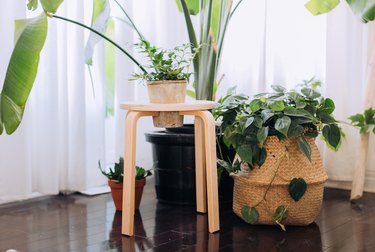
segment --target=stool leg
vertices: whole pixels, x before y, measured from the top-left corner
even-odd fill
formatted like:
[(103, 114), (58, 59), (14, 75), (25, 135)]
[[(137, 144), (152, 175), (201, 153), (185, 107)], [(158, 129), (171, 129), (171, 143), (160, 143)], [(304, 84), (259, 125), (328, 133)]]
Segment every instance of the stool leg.
[(219, 216), (218, 191), (217, 171), (216, 158), (216, 140), (215, 121), (211, 113), (207, 111), (181, 111), (180, 114), (183, 115), (193, 115), (197, 117), (201, 118), (204, 126), (204, 142), (205, 150), (204, 152), (206, 160), (206, 167), (207, 193), (208, 221), (209, 223), (209, 232), (212, 233), (219, 231), (220, 227)]
[(206, 162), (207, 191), (208, 201), (208, 212), (209, 232), (212, 233), (218, 231), (220, 228), (219, 217), (218, 194), (217, 166), (216, 161), (216, 140), (215, 121), (211, 113), (207, 111), (200, 111), (201, 117), (204, 123), (205, 148)]
[(135, 184), (135, 169), (136, 147), (136, 128), (138, 119), (143, 116), (154, 116), (158, 115), (158, 112), (145, 112), (129, 111), (126, 116), (125, 125), (125, 139), (124, 162), (124, 170), (123, 193), (122, 223), (122, 234), (129, 236), (133, 236), (134, 228), (134, 224)]
[(196, 166), (195, 170), (196, 178), (196, 204), (197, 204), (196, 208), (197, 212), (203, 213), (207, 213), (206, 194), (206, 175), (205, 168), (204, 151), (205, 149), (204, 144), (204, 140), (203, 123), (201, 117), (196, 117), (195, 120), (195, 162)]
[(135, 168), (136, 146), (136, 127), (137, 121), (139, 117), (138, 112), (129, 111), (126, 117), (125, 128), (125, 139), (124, 162), (124, 169), (123, 192), (123, 199), (122, 222), (122, 233), (129, 236), (133, 236), (134, 222), (134, 208), (135, 186)]

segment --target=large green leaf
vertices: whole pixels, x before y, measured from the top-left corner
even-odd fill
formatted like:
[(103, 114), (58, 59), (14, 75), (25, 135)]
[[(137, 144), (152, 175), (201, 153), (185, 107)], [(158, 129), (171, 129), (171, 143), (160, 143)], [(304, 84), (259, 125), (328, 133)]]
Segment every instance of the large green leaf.
[(341, 135), (340, 128), (335, 124), (328, 124), (330, 125), (325, 125), (323, 128), (323, 136), (328, 146), (335, 150), (336, 150), (339, 148), (341, 141)]
[(245, 206), (241, 209), (241, 214), (245, 221), (250, 224), (255, 224), (257, 223), (259, 218), (259, 214), (255, 207), (251, 207)]
[[(187, 4), (185, 0), (180, 0), (180, 1), (184, 15), (187, 29), (190, 42), (193, 46), (194, 48), (198, 48), (198, 45), (196, 33), (191, 19), (189, 10)], [(193, 59), (194, 75), (195, 81), (195, 85), (197, 85), (199, 77), (199, 71), (200, 55), (198, 52)], [(197, 96), (197, 93), (195, 89), (195, 96)]]
[[(363, 22), (367, 22), (372, 21), (375, 19), (375, 0), (346, 0), (346, 1), (353, 11), (356, 14), (360, 15)], [(340, 2), (339, 0), (311, 0), (305, 4), (305, 6), (313, 15), (317, 15), (329, 12), (337, 6)]]
[[(200, 11), (199, 6), (199, 1), (201, 0), (185, 0), (186, 4), (186, 5), (188, 8), (190, 15), (197, 15), (199, 12)], [(176, 0), (176, 3), (180, 12), (183, 12), (183, 8), (180, 0)]]
[[(101, 33), (104, 34), (107, 28), (110, 15), (110, 5), (108, 1), (109, 0), (93, 0), (93, 14), (91, 24), (92, 22), (92, 28)], [(102, 38), (94, 33), (91, 32), (87, 41), (85, 49), (85, 60), (86, 64), (92, 65), (92, 60), (93, 54), (95, 47), (96, 44), (101, 41)]]
[(38, 0), (28, 0), (27, 7), (28, 9), (33, 11), (37, 9), (38, 5)]
[(317, 15), (329, 12), (330, 11), (336, 7), (340, 2), (340, 0), (311, 0), (305, 4), (305, 6), (313, 15)]
[[(114, 107), (115, 101), (114, 103), (115, 87), (115, 47), (111, 45), (113, 44), (107, 43), (105, 43), (104, 50), (105, 72), (105, 77), (106, 83), (105, 87), (106, 99), (106, 112), (107, 116), (109, 115), (113, 115), (114, 113)], [(114, 38), (115, 34), (115, 25), (113, 19), (109, 19), (108, 26), (106, 32), (107, 37)]]
[(305, 139), (306, 138), (302, 137), (303, 136), (297, 138), (297, 142), (300, 149), (311, 162), (311, 155), (312, 153), (310, 145)]
[(43, 8), (46, 12), (52, 13), (56, 13), (56, 12), (60, 5), (64, 0), (40, 0), (41, 4), (42, 4)]
[(3, 88), (1, 93), (0, 114), (1, 119), (0, 123), (5, 127), (7, 134), (12, 134), (17, 128), (21, 122), (25, 106), (36, 76), (39, 61), (40, 53), (43, 47), (46, 38), (48, 25), (46, 15), (43, 13), (37, 17), (30, 19), (16, 21), (16, 41), (7, 70)]
[(291, 118), (287, 116), (283, 116), (283, 117), (277, 119), (275, 123), (275, 129), (281, 133), (285, 136), (287, 137), (287, 135), (291, 122)]
[(241, 144), (236, 150), (241, 159), (247, 163), (251, 165), (252, 165), (253, 161), (252, 160), (252, 149), (250, 144)]
[(288, 190), (290, 195), (293, 199), (295, 201), (299, 201), (305, 193), (307, 189), (307, 185), (304, 179), (302, 178), (293, 178), (290, 183), (288, 187)]
[(373, 21), (375, 18), (375, 0), (346, 0), (346, 1), (352, 9), (355, 14), (357, 14), (361, 15), (361, 17), (362, 21), (366, 23), (366, 22)]
[(288, 210), (285, 206), (281, 205), (279, 206), (278, 206), (273, 215), (273, 219), (279, 223), (280, 223), (286, 219), (288, 215)]

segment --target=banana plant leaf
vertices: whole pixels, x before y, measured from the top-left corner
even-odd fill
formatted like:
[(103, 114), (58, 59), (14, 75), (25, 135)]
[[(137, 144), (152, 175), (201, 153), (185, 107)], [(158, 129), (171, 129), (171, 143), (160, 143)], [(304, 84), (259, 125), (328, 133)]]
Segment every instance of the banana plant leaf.
[[(192, 15), (197, 15), (199, 13), (200, 9), (199, 2), (201, 0), (188, 0), (184, 1), (187, 8), (191, 16)], [(183, 4), (180, 0), (176, 0), (176, 3), (178, 8), (180, 12), (183, 12)]]
[[(110, 5), (108, 1), (109, 0), (94, 0), (93, 3), (93, 10), (92, 23), (91, 21), (92, 28), (99, 32), (103, 34), (105, 33), (108, 25), (108, 23), (110, 16)], [(91, 65), (92, 65), (92, 59), (95, 47), (96, 44), (101, 41), (102, 38), (94, 33), (90, 33), (89, 38), (86, 44), (85, 51), (85, 60), (86, 64)]]
[[(366, 23), (375, 19), (375, 0), (346, 0), (347, 4), (350, 6), (354, 13), (361, 16), (362, 21)], [(305, 6), (313, 15), (317, 15), (329, 12), (335, 8), (340, 2), (339, 0), (311, 0), (305, 4)]]
[(16, 21), (15, 46), (8, 66), (4, 83), (0, 98), (0, 134), (2, 134), (4, 127), (7, 134), (12, 134), (18, 127), (22, 119), (26, 103), (36, 77), (40, 54), (45, 42), (48, 27), (47, 16), (43, 13), (35, 18), (19, 20)]
[(44, 10), (48, 13), (56, 13), (57, 10), (61, 4), (64, 0), (40, 0), (40, 1), (42, 5)]

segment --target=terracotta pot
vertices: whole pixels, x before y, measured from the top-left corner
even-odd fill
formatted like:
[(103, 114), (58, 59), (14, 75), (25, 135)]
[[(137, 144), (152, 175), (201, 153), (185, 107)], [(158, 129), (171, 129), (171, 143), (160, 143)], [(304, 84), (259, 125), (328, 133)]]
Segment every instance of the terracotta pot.
[[(115, 206), (116, 210), (121, 211), (122, 211), (122, 200), (123, 184), (121, 183), (117, 183), (113, 180), (109, 180), (108, 183), (111, 189), (112, 196)], [(139, 209), (140, 203), (142, 198), (143, 190), (144, 187), (146, 183), (146, 179), (142, 179), (140, 180), (136, 180), (135, 183), (135, 210)]]
[[(182, 80), (174, 81), (166, 80), (164, 81), (148, 81), (147, 84), (149, 100), (152, 103), (164, 104), (179, 103), (185, 103), (187, 80)], [(183, 124), (183, 116), (180, 116), (178, 112), (160, 112), (159, 116), (153, 117), (154, 126), (157, 127), (166, 128), (181, 127)]]

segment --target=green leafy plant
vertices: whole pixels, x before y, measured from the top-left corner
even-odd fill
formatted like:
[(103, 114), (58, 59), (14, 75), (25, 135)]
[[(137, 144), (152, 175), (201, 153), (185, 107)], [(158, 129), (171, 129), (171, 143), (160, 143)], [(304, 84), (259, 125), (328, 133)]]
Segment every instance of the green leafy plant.
[(312, 79), (299, 85), (299, 89), (288, 91), (281, 86), (275, 85), (271, 86), (274, 92), (258, 94), (251, 100), (247, 95), (232, 95), (226, 96), (220, 99), (218, 105), (213, 112), (216, 119), (221, 120), (221, 128), (224, 133), (224, 141), (227, 146), (231, 146), (235, 149), (242, 161), (252, 167), (256, 164), (260, 166), (265, 162), (267, 154), (263, 144), (267, 136), (275, 135), (280, 139), (293, 138), (297, 139), (299, 147), (309, 160), (311, 159), (311, 149), (305, 137), (317, 137), (321, 132), (322, 138), (331, 149), (336, 150), (340, 147), (343, 134), (332, 114), (335, 108), (334, 102), (329, 98), (323, 98), (316, 88), (321, 83)]
[[(254, 166), (262, 167), (267, 157), (267, 151), (263, 146), (268, 136), (277, 136), (280, 140), (289, 139), (295, 139), (301, 152), (311, 161), (311, 147), (306, 138), (321, 136), (330, 149), (336, 150), (340, 147), (343, 135), (341, 129), (332, 114), (335, 108), (334, 102), (329, 98), (324, 98), (317, 89), (321, 83), (313, 78), (298, 85), (296, 89), (288, 91), (283, 86), (275, 85), (271, 86), (274, 91), (270, 93), (263, 93), (255, 95), (253, 99), (245, 95), (230, 94), (220, 99), (218, 104), (213, 113), (216, 119), (221, 122), (221, 129), (224, 133), (224, 141), (227, 146), (235, 148), (238, 158), (232, 163), (218, 159), (218, 165), (231, 173), (239, 173), (243, 164), (253, 170)], [(299, 201), (307, 190), (307, 184), (303, 178), (292, 178), (289, 182), (288, 192), (293, 201)], [(278, 173), (278, 167), (261, 201), (250, 207), (245, 205), (241, 214), (248, 223), (256, 223), (259, 215), (255, 207), (264, 202), (269, 189)], [(273, 217), (276, 223), (285, 229), (281, 222), (287, 218), (288, 212), (288, 206), (279, 206), (275, 211)], [(288, 156), (286, 145), (282, 160)]]
[(140, 53), (144, 54), (149, 62), (149, 65), (144, 66), (149, 72), (144, 72), (133, 75), (134, 79), (140, 79), (148, 81), (163, 80), (189, 80), (191, 73), (188, 72), (189, 67), (191, 64), (195, 54), (197, 50), (195, 48), (191, 48), (191, 44), (185, 44), (181, 46), (176, 47), (170, 50), (166, 50), (158, 48), (150, 44), (150, 42), (144, 39), (141, 39), (140, 43), (136, 44), (136, 46), (139, 50)]
[[(225, 34), (230, 20), (242, 1), (240, 0), (234, 5), (232, 0), (208, 0), (204, 1), (200, 0), (175, 0), (179, 9), (184, 15), (189, 38), (190, 42), (193, 46), (193, 48), (199, 48), (198, 53), (195, 56), (193, 61), (194, 69), (194, 90), (190, 90), (188, 94), (199, 100), (215, 100), (214, 96), (218, 85), (216, 78), (224, 43)], [(199, 21), (199, 27), (194, 27), (191, 17), (200, 14)], [(199, 44), (196, 30), (199, 29), (200, 33)], [(198, 45), (202, 45), (200, 49)]]
[[(108, 178), (110, 180), (118, 181), (115, 183), (123, 183), (123, 174), (124, 160), (121, 156), (118, 163), (115, 163), (113, 168), (109, 168), (109, 172), (102, 169), (100, 161), (98, 162), (99, 168), (102, 174)], [(142, 167), (136, 166), (136, 174), (135, 178), (136, 180), (140, 180), (152, 175), (151, 171), (150, 170), (146, 170)]]
[[(360, 15), (362, 21), (366, 23), (375, 19), (375, 0), (345, 0), (350, 7), (354, 13)], [(340, 0), (310, 0), (304, 5), (313, 15), (317, 15), (329, 12), (335, 8), (340, 4)]]
[(365, 110), (363, 114), (357, 114), (350, 117), (349, 118), (350, 121), (353, 126), (359, 129), (361, 134), (365, 134), (370, 132), (372, 131), (375, 135), (375, 109), (373, 108), (367, 108), (369, 109)]

